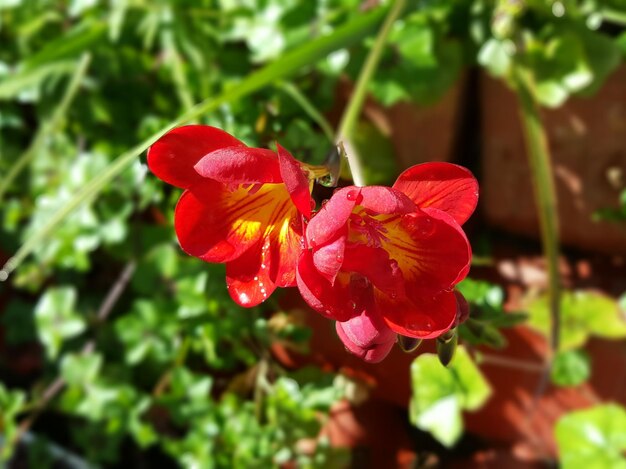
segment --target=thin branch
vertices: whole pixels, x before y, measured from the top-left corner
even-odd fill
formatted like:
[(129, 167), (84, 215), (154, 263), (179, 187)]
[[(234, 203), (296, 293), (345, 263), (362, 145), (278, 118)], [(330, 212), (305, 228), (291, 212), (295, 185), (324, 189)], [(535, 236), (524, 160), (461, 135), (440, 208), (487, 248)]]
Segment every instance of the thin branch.
[[(31, 414), (20, 423), (18, 430), (11, 443), (13, 445), (17, 444), (25, 433), (30, 429), (36, 420), (52, 399), (54, 399), (63, 389), (66, 383), (64, 379), (59, 376), (46, 388), (42, 394), (40, 399), (33, 408)], [(100, 306), (96, 317), (98, 325), (104, 323), (131, 279), (136, 267), (136, 263), (134, 260), (127, 263), (117, 280), (110, 289)], [(95, 339), (91, 339), (85, 345), (81, 351), (81, 355), (87, 355), (93, 351), (95, 347)]]
[(117, 280), (107, 294), (98, 311), (96, 318), (99, 323), (105, 322), (109, 315), (130, 281), (136, 269), (136, 261), (130, 260), (126, 265), (119, 276)]
[(490, 365), (534, 373), (543, 373), (546, 367), (541, 363), (502, 356), (480, 353), (478, 356), (478, 360), (480, 364)]

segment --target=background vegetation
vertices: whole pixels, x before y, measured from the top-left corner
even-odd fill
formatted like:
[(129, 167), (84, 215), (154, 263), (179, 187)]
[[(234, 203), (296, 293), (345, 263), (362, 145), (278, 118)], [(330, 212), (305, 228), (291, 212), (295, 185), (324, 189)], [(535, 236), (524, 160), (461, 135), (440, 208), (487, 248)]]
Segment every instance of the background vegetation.
[[(626, 58), (625, 1), (476, 0), (408, 1), (386, 37), (377, 36), (393, 2), (363, 2), (359, 0), (206, 0), (196, 1), (0, 0), (0, 259), (9, 261), (0, 274), (0, 457), (16, 467), (121, 467), (131, 461), (139, 467), (162, 467), (342, 467), (350, 463), (350, 451), (334, 447), (320, 430), (335, 402), (354, 398), (354, 380), (338, 369), (290, 368), (276, 358), (271, 347), (276, 342), (307, 355), (311, 330), (279, 293), (259, 307), (244, 311), (231, 301), (225, 289), (223, 267), (201, 263), (179, 251), (172, 228), (173, 207), (179, 195), (146, 172), (145, 149), (171, 127), (192, 121), (217, 126), (254, 146), (270, 146), (277, 140), (301, 160), (320, 164), (333, 147), (341, 83), (357, 81), (375, 44), (385, 41), (379, 66), (365, 85), (371, 99), (387, 107), (409, 101), (426, 109), (441, 102), (462, 75), (482, 69), (502, 81), (518, 95), (541, 221), (541, 236), (551, 281), (521, 313), (504, 312), (504, 290), (484, 280), (468, 279), (460, 288), (472, 304), (472, 319), (461, 331), (462, 346), (450, 368), (442, 368), (431, 353), (418, 355), (410, 369), (413, 395), (406, 419), (450, 449), (463, 435), (462, 411), (477, 411), (495, 392), (476, 365), (486, 347), (505, 347), (506, 339), (500, 330), (526, 320), (552, 342), (545, 369), (557, 386), (576, 386), (588, 380), (594, 366), (583, 347), (589, 335), (618, 339), (626, 336), (626, 326), (615, 299), (594, 292), (561, 291), (552, 169), (539, 107), (561, 107), (571, 96), (594, 95)], [(568, 467), (626, 467), (626, 411), (620, 404), (600, 405), (564, 416), (555, 429), (561, 460)], [(355, 142), (369, 183), (391, 183), (402, 168), (387, 137), (365, 117), (341, 137)], [(471, 232), (478, 263), (490, 261), (489, 229), (477, 222)], [(620, 205), (598, 213), (598, 217), (624, 223), (626, 198), (623, 191)], [(479, 162), (466, 156), (459, 161), (479, 173)]]

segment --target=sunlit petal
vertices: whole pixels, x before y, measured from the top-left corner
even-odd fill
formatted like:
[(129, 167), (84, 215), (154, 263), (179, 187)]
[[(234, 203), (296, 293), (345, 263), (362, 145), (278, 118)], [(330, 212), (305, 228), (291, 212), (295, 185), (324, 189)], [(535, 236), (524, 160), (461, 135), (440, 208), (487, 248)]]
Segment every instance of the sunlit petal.
[(328, 243), (316, 250), (313, 255), (313, 261), (317, 270), (332, 284), (344, 262), (344, 255), (346, 239), (346, 235), (342, 234), (337, 237), (337, 239), (332, 242)]
[(277, 154), (267, 149), (253, 148), (240, 146), (240, 147), (221, 148), (204, 155), (194, 166), (195, 170), (200, 176), (218, 181), (228, 185), (239, 184), (280, 183), (282, 182)]
[(461, 225), (466, 221), (476, 208), (479, 188), (478, 183), (470, 171), (463, 167), (445, 162), (430, 162), (413, 166), (402, 173), (392, 187), (405, 193), (419, 208), (436, 208), (449, 214)]
[(291, 219), (295, 213), (295, 209), (284, 186), (280, 184), (265, 184), (257, 190), (241, 187), (231, 191), (222, 184), (209, 180), (204, 180), (182, 196), (177, 206), (175, 216), (175, 227), (181, 247), (188, 253), (209, 262), (227, 262), (237, 258), (266, 235), (268, 230), (287, 219)]
[(356, 310), (356, 303), (350, 298), (349, 281), (349, 276), (345, 274), (338, 275), (333, 285), (317, 270), (314, 264), (312, 254), (310, 250), (305, 250), (302, 254), (299, 261), (297, 271), (297, 285), (302, 297), (306, 301), (309, 306), (327, 318), (334, 319), (340, 321), (345, 321), (353, 317), (358, 313)]
[(389, 253), (390, 259), (396, 261), (406, 283), (406, 289), (435, 292), (450, 289), (467, 274), (471, 257), (471, 248), (463, 231), (452, 218), (443, 212), (433, 209), (428, 209), (392, 219), (384, 224), (386, 231), (381, 247)]
[(222, 130), (213, 127), (202, 125), (190, 125), (176, 128), (167, 133), (150, 147), (147, 154), (147, 162), (151, 171), (162, 180), (177, 187), (188, 188), (195, 184), (201, 178), (194, 169), (197, 162), (207, 154), (221, 148), (228, 147), (245, 147), (242, 142)]
[(226, 282), (229, 293), (235, 302), (244, 307), (250, 307), (258, 305), (267, 299), (275, 289), (277, 285), (270, 279), (271, 264), (272, 260), (270, 254), (269, 239), (264, 239), (250, 249), (243, 255), (235, 260), (227, 263), (226, 268)]
[(411, 295), (411, 291), (406, 293), (408, 298), (400, 299), (394, 299), (376, 289), (375, 294), (377, 306), (390, 329), (397, 333), (405, 336), (423, 339), (428, 339), (437, 337), (448, 330), (454, 325), (457, 315), (457, 302), (454, 293), (446, 291), (432, 296), (424, 295)]
[(286, 150), (277, 143), (278, 154), (280, 166), (280, 173), (283, 181), (294, 203), (298, 209), (307, 219), (311, 218), (311, 212), (312, 200), (310, 192), (309, 180), (308, 176), (304, 171), (300, 163)]

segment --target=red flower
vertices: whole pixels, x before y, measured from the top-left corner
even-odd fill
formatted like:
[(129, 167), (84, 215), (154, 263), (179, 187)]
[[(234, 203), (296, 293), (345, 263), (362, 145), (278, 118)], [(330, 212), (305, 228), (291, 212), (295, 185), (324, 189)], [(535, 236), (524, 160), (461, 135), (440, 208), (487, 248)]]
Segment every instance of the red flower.
[(302, 249), (302, 216), (309, 218), (311, 214), (311, 202), (309, 180), (302, 167), (286, 150), (278, 145), (278, 154), (266, 149), (251, 148), (222, 130), (208, 126), (191, 125), (174, 129), (162, 137), (148, 151), (148, 164), (152, 172), (166, 183), (185, 189), (175, 210), (175, 228), (181, 247), (189, 254), (208, 262), (226, 263), (226, 282), (232, 298), (241, 306), (254, 306), (264, 301), (277, 287), (295, 286), (296, 280), (295, 273), (297, 261)]
[(348, 187), (338, 190), (311, 220), (306, 231), (307, 249), (303, 252), (298, 265), (298, 286), (303, 297), (311, 307), (329, 318), (339, 321), (337, 328), (340, 337), (348, 349), (368, 361), (380, 361), (389, 352), (397, 334), (421, 339), (437, 337), (455, 326), (459, 309), (453, 288), (468, 274), (471, 257), (471, 247), (460, 225), (471, 215), (477, 203), (478, 185), (471, 173), (462, 167), (446, 163), (427, 163), (412, 167), (400, 175), (393, 187)]

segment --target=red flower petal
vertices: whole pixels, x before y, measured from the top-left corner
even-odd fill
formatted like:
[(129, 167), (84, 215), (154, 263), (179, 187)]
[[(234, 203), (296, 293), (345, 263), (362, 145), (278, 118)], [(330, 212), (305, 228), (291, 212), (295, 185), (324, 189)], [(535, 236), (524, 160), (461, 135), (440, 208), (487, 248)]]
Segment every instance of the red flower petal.
[(379, 291), (375, 291), (377, 308), (383, 313), (384, 319), (390, 329), (397, 333), (405, 336), (423, 339), (436, 338), (454, 326), (457, 315), (457, 301), (453, 291), (444, 291), (437, 295), (426, 295), (410, 299), (393, 299)]
[[(454, 228), (462, 237), (465, 240), (467, 251), (466, 257), (467, 261), (460, 271), (453, 283), (455, 285), (462, 281), (468, 274), (471, 266), (472, 252), (471, 244), (469, 242), (465, 233), (456, 220), (451, 216), (445, 212), (432, 208), (427, 208), (422, 211), (431, 217), (440, 220)], [(457, 238), (458, 243), (462, 244)]]
[(346, 239), (346, 235), (344, 234), (339, 236), (336, 240), (322, 246), (313, 253), (313, 261), (317, 270), (332, 284), (335, 280), (338, 273), (343, 264)]
[(150, 169), (156, 176), (168, 183), (181, 188), (188, 188), (201, 179), (194, 169), (194, 165), (207, 154), (217, 149), (227, 147), (244, 147), (243, 143), (229, 134), (217, 128), (201, 125), (190, 125), (173, 129), (158, 140), (149, 149), (147, 155), (147, 162)]
[(252, 307), (261, 303), (267, 299), (275, 289), (276, 285), (270, 278), (271, 263), (272, 261), (270, 253), (270, 239), (266, 238), (263, 242), (259, 242), (240, 257), (226, 264), (226, 282), (229, 293), (235, 302), (244, 307)]
[(406, 283), (406, 290), (437, 292), (450, 289), (467, 274), (471, 257), (471, 248), (463, 231), (455, 221), (445, 213), (435, 209), (427, 209), (391, 219), (384, 225), (387, 230), (381, 247), (389, 252), (389, 257), (397, 262)]
[[(228, 220), (221, 215), (220, 208), (226, 206), (228, 199), (228, 195), (221, 184), (213, 182), (213, 186), (215, 190), (215, 203), (205, 202), (190, 191), (185, 191), (179, 200), (175, 212), (175, 230), (182, 249), (189, 254), (209, 262), (226, 262), (238, 257), (260, 239), (261, 232), (251, 232), (249, 237), (243, 231), (234, 231), (233, 220)], [(234, 238), (239, 234), (239, 239)]]
[(294, 203), (298, 209), (307, 219), (311, 219), (311, 210), (312, 200), (310, 190), (310, 184), (308, 176), (302, 168), (301, 164), (286, 150), (281, 145), (277, 144), (278, 155), (279, 159), (281, 177)]
[[(388, 214), (399, 215), (415, 211), (415, 204), (404, 194), (398, 190), (384, 186), (371, 186), (360, 188), (360, 199), (358, 203), (366, 209), (379, 214)], [(348, 196), (350, 188), (346, 188), (339, 192), (348, 190)]]
[(333, 285), (319, 273), (314, 264), (311, 250), (305, 250), (300, 257), (296, 274), (298, 288), (303, 298), (311, 308), (328, 318), (340, 321), (345, 321), (355, 316), (357, 312), (355, 308), (350, 308), (348, 304), (350, 299), (349, 290), (349, 278), (346, 274), (338, 275)]
[(349, 192), (342, 189), (334, 194), (322, 207), (315, 216), (314, 215), (307, 226), (306, 235), (307, 241), (309, 245), (314, 247), (323, 245), (335, 239), (345, 231), (346, 224), (356, 204), (359, 191), (355, 191), (355, 197), (349, 196)]
[(296, 267), (301, 248), (301, 235), (293, 229), (289, 219), (285, 219), (282, 225), (272, 227), (267, 236), (245, 252), (241, 257), (227, 263), (226, 272), (226, 279), (229, 292), (232, 298), (239, 304), (246, 307), (256, 306), (265, 300), (274, 291), (277, 286), (284, 287), (296, 286)]
[(441, 210), (449, 214), (461, 225), (466, 221), (476, 208), (479, 188), (476, 180), (470, 171), (463, 167), (449, 163), (439, 162), (431, 162), (413, 166), (402, 173), (392, 187), (407, 195), (418, 207), (423, 208), (429, 207)]
[(254, 245), (271, 229), (279, 229), (295, 215), (296, 211), (283, 184), (265, 184), (257, 190), (241, 188), (231, 191), (222, 184), (205, 178), (190, 190), (185, 192), (177, 204), (175, 215), (175, 229), (182, 248), (188, 253), (209, 262), (227, 262), (237, 258)]
[(388, 328), (384, 320), (375, 309), (367, 310), (345, 322), (339, 322), (338, 325), (349, 339), (351, 343), (366, 349), (374, 345), (386, 342), (390, 340), (395, 340), (395, 333)]
[(200, 176), (218, 181), (228, 185), (236, 184), (281, 183), (282, 179), (277, 156), (270, 150), (240, 146), (236, 147), (221, 148), (205, 155), (195, 164), (194, 168)]
[(394, 296), (400, 296), (404, 295), (404, 283), (402, 273), (399, 268), (397, 262), (390, 259), (388, 254), (384, 249), (372, 247), (361, 244), (352, 244), (345, 251), (344, 262), (342, 268), (345, 271), (359, 273), (368, 279), (375, 287), (389, 295)]
[(388, 355), (396, 340), (396, 334), (386, 326), (385, 322), (379, 316), (375, 311), (371, 312), (366, 312), (345, 322), (336, 322), (336, 330), (339, 337), (347, 349), (364, 360), (371, 363), (376, 363), (381, 361)]
[(270, 246), (271, 262), (270, 279), (280, 287), (292, 287), (296, 286), (296, 270), (298, 262), (302, 249), (302, 227), (298, 225), (296, 221), (299, 217), (294, 209), (292, 219), (284, 219), (281, 225), (276, 226), (270, 233)]

